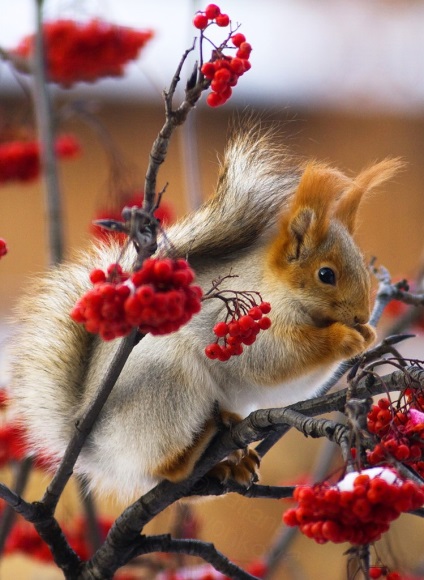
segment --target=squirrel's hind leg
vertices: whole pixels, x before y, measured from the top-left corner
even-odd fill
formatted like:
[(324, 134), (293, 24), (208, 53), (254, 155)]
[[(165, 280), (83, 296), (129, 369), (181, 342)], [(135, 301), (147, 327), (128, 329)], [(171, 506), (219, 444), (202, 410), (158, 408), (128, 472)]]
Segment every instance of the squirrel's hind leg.
[(214, 419), (210, 419), (206, 423), (203, 429), (195, 439), (191, 445), (182, 451), (166, 458), (153, 472), (154, 476), (167, 479), (173, 482), (181, 481), (189, 476), (197, 462), (218, 430), (217, 425)]
[[(219, 429), (220, 424), (230, 428), (242, 420), (240, 416), (234, 413), (219, 410), (212, 419), (208, 420), (202, 430), (191, 445), (180, 453), (166, 458), (154, 471), (152, 475), (175, 482), (180, 481), (188, 477), (193, 470), (196, 463), (200, 458), (210, 442)], [(246, 449), (233, 451), (225, 460), (219, 463), (209, 471), (208, 475), (225, 482), (231, 479), (244, 486), (248, 487), (259, 479), (258, 470), (260, 463), (260, 457), (253, 449), (247, 448)]]

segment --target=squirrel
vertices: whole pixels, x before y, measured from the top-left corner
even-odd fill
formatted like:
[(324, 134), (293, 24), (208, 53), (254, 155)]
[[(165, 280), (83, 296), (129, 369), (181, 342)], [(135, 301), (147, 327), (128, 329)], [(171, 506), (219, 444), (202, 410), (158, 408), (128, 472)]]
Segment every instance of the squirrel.
[[(239, 277), (232, 278), (232, 290), (257, 290), (271, 305), (271, 327), (240, 355), (225, 362), (207, 359), (203, 350), (213, 336), (212, 327), (221, 319), (225, 306), (218, 300), (205, 300), (200, 312), (178, 331), (164, 336), (146, 335), (133, 349), (74, 467), (96, 491), (134, 498), (163, 479), (178, 481), (187, 477), (219, 427), (217, 405), (223, 423), (237, 422), (251, 410), (287, 405), (313, 396), (321, 382), (330, 376), (337, 362), (361, 353), (375, 341), (375, 330), (368, 324), (370, 313), (370, 276), (363, 256), (353, 238), (361, 199), (394, 174), (401, 164), (397, 159), (386, 159), (365, 169), (353, 179), (326, 164), (317, 161), (295, 162), (270, 134), (252, 128), (231, 140), (221, 167), (215, 194), (196, 211), (169, 228), (159, 243), (157, 255), (166, 255), (171, 244), (173, 257), (186, 257), (196, 273), (197, 283), (207, 291), (213, 280), (231, 271)], [(16, 330), (11, 347), (11, 392), (32, 448), (58, 460), (63, 454), (79, 416), (91, 400), (120, 341), (104, 342), (70, 319), (69, 313), (77, 300), (90, 288), (89, 273), (93, 268), (105, 268), (116, 261), (123, 247), (105, 242), (82, 254), (77, 260), (60, 265), (32, 282), (18, 305)], [(254, 450), (218, 464), (215, 475), (222, 478), (231, 477), (248, 486), (257, 476), (258, 461)], [(135, 260), (135, 249), (129, 248), (123, 259), (129, 268)]]

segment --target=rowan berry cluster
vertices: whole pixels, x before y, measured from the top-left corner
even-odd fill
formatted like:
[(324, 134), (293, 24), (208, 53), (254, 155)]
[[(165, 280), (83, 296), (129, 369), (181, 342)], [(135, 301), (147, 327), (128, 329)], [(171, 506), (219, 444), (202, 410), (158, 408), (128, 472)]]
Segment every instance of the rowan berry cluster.
[[(233, 87), (237, 85), (239, 77), (251, 68), (251, 64), (249, 60), (252, 48), (243, 34), (237, 33), (230, 36), (233, 47), (237, 48), (235, 56), (231, 57), (223, 54), (224, 49), (229, 48), (226, 41), (219, 47), (213, 51), (211, 59), (201, 66), (201, 72), (205, 78), (209, 80), (211, 91), (206, 99), (209, 106), (216, 107), (222, 105), (231, 97)], [(196, 14), (193, 21), (194, 26), (203, 32), (210, 24), (215, 24), (221, 27), (227, 27), (230, 23), (230, 19), (227, 14), (223, 14), (218, 6), (214, 4), (209, 4), (205, 10)]]
[(371, 409), (367, 417), (368, 430), (378, 438), (378, 442), (373, 449), (367, 452), (367, 459), (370, 465), (380, 465), (390, 463), (390, 457), (405, 463), (422, 477), (424, 476), (424, 413), (419, 409), (413, 407), (420, 403), (416, 400), (396, 409), (388, 398), (381, 398)]
[[(128, 62), (137, 58), (140, 51), (153, 36), (153, 32), (149, 30), (137, 30), (108, 23), (97, 19), (82, 23), (67, 19), (62, 19), (44, 23), (43, 29), (46, 51), (47, 72), (50, 81), (69, 86), (77, 82), (93, 82), (102, 77), (121, 76), (124, 71), (124, 67)], [(32, 54), (34, 47), (34, 36), (32, 35), (23, 39), (17, 48), (13, 52), (19, 56), (29, 58)]]
[[(20, 181), (27, 182), (36, 179), (39, 175), (41, 170), (40, 159), (40, 146), (38, 142), (33, 140), (29, 141), (13, 141), (0, 143), (0, 183), (4, 183), (14, 181)], [(80, 146), (77, 140), (71, 135), (62, 135), (57, 138), (55, 144), (55, 149), (56, 153), (59, 158), (67, 158), (74, 157), (80, 150)]]
[(261, 301), (257, 306), (254, 302), (248, 310), (238, 299), (234, 311), (231, 306), (227, 304), (227, 320), (219, 322), (214, 326), (213, 331), (217, 338), (214, 342), (206, 346), (205, 351), (206, 356), (211, 359), (217, 359), (223, 362), (227, 361), (233, 356), (241, 355), (243, 351), (243, 345), (252, 345), (256, 340), (257, 336), (261, 330), (266, 330), (271, 327), (271, 322), (270, 318), (263, 315), (269, 313), (271, 309), (270, 303)]
[(71, 318), (76, 322), (84, 324), (87, 331), (101, 335), (102, 340), (110, 340), (128, 335), (135, 326), (144, 334), (149, 333), (156, 335), (168, 334), (177, 330), (191, 319), (194, 314), (200, 311), (202, 292), (200, 287), (193, 285), (194, 273), (185, 260), (149, 258), (145, 260), (141, 269), (131, 274), (124, 272), (119, 264), (111, 264), (105, 273), (102, 269), (94, 269), (89, 276), (94, 287), (78, 300), (71, 312)]
[(8, 252), (7, 244), (5, 240), (2, 238), (0, 238), (0, 259), (5, 256)]
[(359, 472), (348, 473), (337, 485), (319, 484), (312, 486), (299, 486), (294, 493), (294, 498), (298, 503), (298, 507), (290, 509), (283, 515), (283, 521), (289, 526), (298, 526), (303, 534), (319, 543), (325, 543), (329, 541), (336, 543), (347, 542), (356, 545), (364, 545), (378, 540), (389, 528), (392, 521), (398, 518), (401, 513), (420, 507), (424, 502), (424, 489), (411, 481), (404, 481), (392, 470), (376, 467)]

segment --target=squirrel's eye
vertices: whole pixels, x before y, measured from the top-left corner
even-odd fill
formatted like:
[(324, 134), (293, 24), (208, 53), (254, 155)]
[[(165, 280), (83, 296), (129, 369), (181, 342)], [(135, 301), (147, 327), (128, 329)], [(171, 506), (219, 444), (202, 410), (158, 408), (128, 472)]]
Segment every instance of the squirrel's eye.
[(318, 276), (320, 281), (324, 283), (324, 284), (335, 285), (336, 281), (336, 276), (334, 272), (331, 268), (327, 267), (322, 267), (318, 272)]

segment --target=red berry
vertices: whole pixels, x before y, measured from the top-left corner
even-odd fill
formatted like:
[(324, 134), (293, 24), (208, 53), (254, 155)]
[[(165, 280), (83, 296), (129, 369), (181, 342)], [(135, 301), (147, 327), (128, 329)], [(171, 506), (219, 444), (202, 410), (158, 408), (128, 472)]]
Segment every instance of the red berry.
[(396, 459), (399, 461), (404, 461), (409, 458), (410, 454), (409, 446), (402, 444), (397, 449), (394, 454)]
[(224, 104), (226, 100), (219, 94), (215, 92), (210, 92), (207, 96), (206, 100), (208, 105), (212, 107), (217, 107)]
[(99, 269), (95, 269), (91, 271), (90, 276), (90, 281), (94, 284), (101, 283), (106, 281), (106, 275), (103, 270)]
[(379, 408), (383, 409), (387, 409), (389, 408), (391, 404), (389, 399), (385, 398), (380, 398), (377, 403)]
[(235, 74), (239, 76), (243, 74), (245, 70), (244, 61), (244, 59), (242, 59), (235, 57), (237, 58), (232, 58), (230, 64), (231, 69)]
[(271, 306), (269, 302), (262, 302), (259, 306), (263, 314), (268, 314), (271, 310)]
[(219, 350), (217, 357), (219, 361), (224, 362), (228, 361), (231, 357), (231, 353), (228, 349), (224, 348), (220, 348), (220, 352)]
[(401, 576), (400, 573), (396, 572), (391, 572), (387, 574), (386, 579), (387, 580), (401, 580)]
[(211, 62), (208, 62), (202, 65), (201, 71), (204, 76), (209, 79), (211, 79), (214, 77), (216, 70), (215, 64)]
[(225, 337), (228, 332), (229, 328), (228, 329), (228, 324), (224, 322), (219, 322), (214, 326), (213, 331), (217, 337)]
[(250, 44), (246, 42), (242, 42), (239, 47), (236, 53), (236, 57), (239, 58), (244, 59), (248, 59), (250, 56), (252, 49), (251, 45)]
[(369, 569), (369, 577), (373, 580), (375, 580), (381, 578), (383, 574), (383, 570), (382, 567), (378, 566), (371, 566)]
[(241, 316), (238, 322), (241, 330), (244, 331), (250, 330), (254, 325), (255, 323), (252, 317), (248, 315), (245, 315)]
[(205, 351), (206, 356), (212, 360), (217, 358), (221, 350), (221, 348), (218, 344), (214, 343), (213, 343), (206, 346)]
[(239, 47), (242, 43), (246, 41), (246, 37), (241, 33), (237, 33), (231, 37), (232, 43), (235, 45), (233, 46)]
[(198, 12), (193, 19), (193, 24), (196, 28), (200, 30), (204, 30), (207, 27), (208, 23), (208, 18), (205, 14), (199, 13)]
[(265, 316), (257, 322), (261, 330), (265, 330), (269, 329), (271, 325), (271, 320), (267, 317)]
[(208, 5), (207, 5), (204, 12), (206, 16), (209, 20), (212, 20), (216, 18), (220, 15), (221, 11), (219, 7), (215, 4), (210, 4)]
[(261, 309), (257, 306), (254, 307), (253, 307), (248, 311), (248, 315), (252, 317), (255, 320), (260, 320), (258, 319), (262, 318), (262, 313)]
[(217, 81), (225, 84), (229, 82), (231, 78), (231, 73), (229, 69), (225, 68), (220, 68), (220, 69), (216, 71), (214, 77), (214, 81)]
[(229, 16), (226, 14), (221, 14), (217, 16), (215, 20), (217, 25), (221, 27), (225, 27), (229, 25), (230, 21)]

